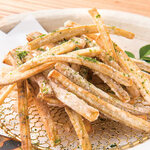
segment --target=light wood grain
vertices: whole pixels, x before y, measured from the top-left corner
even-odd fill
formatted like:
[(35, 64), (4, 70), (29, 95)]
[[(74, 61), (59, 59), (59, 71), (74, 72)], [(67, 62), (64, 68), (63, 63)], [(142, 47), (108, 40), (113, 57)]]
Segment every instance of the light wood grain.
[(87, 8), (94, 7), (102, 9), (109, 9), (118, 10), (135, 13), (150, 17), (150, 0), (0, 0), (0, 18), (10, 15), (15, 14), (33, 11), (48, 9), (52, 9), (73, 8)]

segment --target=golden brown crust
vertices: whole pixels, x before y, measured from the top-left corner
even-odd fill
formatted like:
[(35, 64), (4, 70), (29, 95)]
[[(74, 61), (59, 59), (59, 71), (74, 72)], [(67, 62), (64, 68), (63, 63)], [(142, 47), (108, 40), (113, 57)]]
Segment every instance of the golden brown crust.
[(17, 83), (18, 93), (18, 109), (19, 117), (20, 125), (20, 129), (21, 143), (22, 143), (21, 145), (23, 150), (32, 150), (32, 148), (30, 136), (29, 118), (28, 113), (28, 106), (27, 93), (27, 89), (26, 85), (27, 83), (26, 81), (22, 81)]
[(77, 113), (71, 109), (67, 107), (65, 107), (65, 110), (67, 113), (74, 128), (79, 139), (80, 143), (82, 147), (82, 150), (90, 150), (92, 149), (88, 134), (86, 130), (86, 128), (81, 116)]
[(34, 98), (34, 101), (37, 108), (40, 116), (44, 125), (46, 132), (50, 141), (51, 146), (55, 146), (59, 144), (60, 144), (61, 141), (58, 135), (58, 133), (54, 120), (53, 122), (53, 118), (50, 113), (48, 105), (42, 100), (38, 98)]

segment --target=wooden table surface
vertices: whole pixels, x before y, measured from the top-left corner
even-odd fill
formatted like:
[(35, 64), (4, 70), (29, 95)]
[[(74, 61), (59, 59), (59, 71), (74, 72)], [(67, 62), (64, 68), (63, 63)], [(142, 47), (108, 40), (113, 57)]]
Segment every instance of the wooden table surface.
[(0, 0), (0, 18), (10, 15), (15, 14), (22, 13), (26, 12), (33, 11), (48, 9), (52, 9), (57, 8), (57, 9), (70, 8), (85, 8), (94, 7), (104, 9), (109, 9), (120, 10), (135, 13), (150, 17), (150, 0)]

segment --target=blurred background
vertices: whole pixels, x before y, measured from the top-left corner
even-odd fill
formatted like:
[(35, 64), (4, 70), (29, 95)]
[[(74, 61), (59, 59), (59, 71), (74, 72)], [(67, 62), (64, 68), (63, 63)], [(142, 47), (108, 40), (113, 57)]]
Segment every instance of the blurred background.
[(14, 14), (23, 13), (33, 11), (48, 9), (54, 9), (73, 8), (81, 8), (86, 7), (84, 8), (94, 7), (104, 9), (112, 9), (135, 13), (150, 17), (150, 0), (0, 0), (0, 18)]

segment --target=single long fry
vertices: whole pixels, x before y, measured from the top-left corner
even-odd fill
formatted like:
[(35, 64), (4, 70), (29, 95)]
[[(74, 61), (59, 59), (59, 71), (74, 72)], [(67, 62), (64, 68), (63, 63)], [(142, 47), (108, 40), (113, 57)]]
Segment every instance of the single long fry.
[(27, 92), (26, 81), (22, 81), (17, 83), (18, 91), (18, 109), (20, 124), (20, 131), (21, 141), (21, 145), (23, 150), (32, 150), (32, 147), (30, 137), (30, 131), (29, 122), (28, 111), (28, 107)]
[(45, 129), (50, 141), (51, 146), (55, 146), (59, 144), (60, 143), (60, 139), (58, 135), (55, 123), (53, 120), (53, 118), (50, 113), (49, 108), (45, 102), (37, 98), (35, 98), (34, 101), (37, 108), (40, 116), (44, 125)]
[(90, 15), (91, 15), (94, 22), (96, 23), (98, 31), (102, 34), (101, 35), (102, 39), (105, 50), (107, 51), (109, 55), (114, 57), (115, 59), (116, 57), (115, 51), (113, 47), (113, 43), (111, 41), (109, 34), (105, 25), (102, 19), (100, 14), (98, 12), (96, 8), (94, 8), (88, 11)]
[(98, 31), (102, 34), (99, 36), (97, 36), (101, 39), (104, 49), (104, 50), (106, 54), (104, 54), (105, 56), (105, 61), (116, 69), (120, 71), (121, 70), (120, 66), (116, 63), (117, 59), (116, 54), (114, 49), (113, 44), (110, 37), (106, 27), (102, 19), (101, 18), (100, 14), (98, 13), (97, 9), (94, 8), (88, 11), (90, 15), (91, 15), (94, 22), (96, 23)]
[(149, 88), (150, 83), (149, 79), (145, 76), (144, 76), (142, 72), (138, 67), (125, 53), (121, 48), (119, 48), (117, 44), (114, 44), (116, 51), (117, 54), (119, 59), (120, 66), (126, 70), (131, 77), (135, 83), (137, 87), (138, 87), (141, 94), (146, 101), (150, 103), (150, 86)]
[(8, 73), (5, 77), (1, 76), (0, 80), (3, 78), (4, 80), (2, 82), (0, 81), (1, 86), (2, 85), (6, 85), (14, 83), (18, 81), (26, 79), (41, 72), (53, 67), (54, 65), (54, 63), (53, 62), (49, 62), (47, 63), (46, 63), (36, 67), (37, 68), (33, 68), (24, 72), (21, 72), (16, 69), (16, 70), (8, 72)]
[(55, 65), (55, 69), (56, 69), (61, 73), (71, 80), (71, 81), (75, 83), (79, 86), (80, 86), (93, 94), (109, 103), (115, 105), (115, 106), (120, 108), (126, 111), (128, 111), (134, 114), (150, 114), (150, 109), (146, 107), (142, 106), (144, 107), (140, 107), (138, 106), (134, 107), (134, 106), (128, 103), (124, 103), (121, 101), (111, 96), (105, 92), (100, 89), (96, 87), (92, 84), (90, 83), (80, 75), (79, 74), (79, 73), (75, 71), (67, 65), (66, 64), (58, 63)]
[(110, 34), (114, 34), (125, 37), (131, 39), (133, 39), (135, 36), (135, 34), (131, 32), (127, 31), (123, 29), (118, 28), (114, 26), (106, 26), (108, 31)]
[(55, 70), (54, 70), (50, 72), (49, 77), (49, 78), (53, 78), (60, 82), (62, 85), (70, 91), (74, 93), (78, 96), (85, 100), (88, 103), (92, 106), (96, 108), (102, 113), (107, 116), (116, 121), (118, 121), (130, 127), (145, 131), (146, 132), (150, 132), (150, 123), (129, 113), (122, 110), (106, 102), (92, 94), (80, 87), (73, 83), (60, 73)]
[(150, 64), (144, 61), (136, 59), (131, 58), (132, 60), (133, 62), (134, 60), (134, 64), (135, 62), (137, 66), (142, 70), (148, 72), (150, 72)]
[(81, 116), (77, 113), (71, 109), (67, 107), (65, 107), (65, 110), (67, 113), (74, 128), (79, 139), (80, 143), (82, 147), (82, 150), (90, 150), (92, 149), (88, 134), (86, 130), (86, 128), (83, 121)]
[(116, 96), (121, 100), (124, 102), (129, 102), (130, 100), (130, 98), (127, 92), (115, 81), (109, 77), (105, 75), (104, 75), (101, 73), (96, 74), (101, 78), (104, 82), (105, 83), (110, 87), (113, 92), (115, 92)]
[(48, 52), (43, 53), (42, 55), (47, 55), (58, 54), (56, 55), (60, 54), (58, 55), (70, 52), (76, 48), (76, 47), (80, 48), (84, 48), (85, 44), (85, 40), (80, 38), (75, 38), (77, 37), (73, 38), (66, 42), (53, 48)]
[(90, 106), (81, 99), (80, 99), (75, 95), (70, 92), (69, 92), (61, 87), (53, 81), (51, 79), (51, 82), (50, 82), (56, 96), (59, 100), (69, 107), (70, 107), (75, 111), (90, 121), (93, 121), (97, 119), (99, 115), (99, 114), (98, 110)]
[[(109, 31), (110, 34), (115, 34), (121, 36), (123, 36), (127, 38), (132, 39), (135, 37), (135, 34), (131, 32), (127, 31), (123, 29), (118, 28), (114, 26), (106, 26), (108, 31)], [(70, 20), (69, 20), (65, 22), (64, 25), (66, 27), (73, 27), (78, 26), (78, 24)], [(95, 26), (96, 28), (96, 25)]]
[[(28, 78), (29, 77), (45, 70), (49, 68), (51, 68), (51, 66), (55, 63), (50, 61), (62, 61), (66, 62), (75, 63), (81, 65), (83, 65), (90, 68), (94, 70), (102, 73), (109, 76), (119, 83), (124, 85), (126, 86), (130, 86), (132, 85), (132, 81), (123, 73), (118, 71), (107, 65), (97, 61), (94, 59), (87, 57), (63, 55), (56, 55), (54, 56), (47, 56), (46, 60), (44, 57), (39, 59), (38, 60), (38, 64), (41, 64), (42, 62), (42, 65), (26, 71), (25, 72), (21, 72), (17, 69), (10, 72), (8, 72), (8, 74), (1, 78), (0, 79), (0, 85), (4, 85), (11, 84), (19, 80)], [(34, 61), (30, 61), (32, 62), (28, 65), (34, 65)], [(25, 64), (26, 66), (26, 63), (22, 65), (24, 67)]]
[(95, 26), (91, 25), (86, 25), (78, 27), (64, 29), (60, 30), (55, 31), (57, 32), (52, 32), (47, 35), (44, 36), (36, 39), (28, 43), (29, 46), (31, 50), (38, 48), (49, 43), (54, 43), (61, 40), (66, 39), (68, 39), (72, 37), (81, 35), (87, 33), (95, 33), (97, 32), (97, 28), (96, 30)]
[[(58, 135), (58, 132), (54, 121), (52, 116), (51, 115), (49, 108), (47, 103), (40, 98), (38, 98), (36, 97), (38, 90), (37, 92), (36, 87), (34, 83), (34, 81), (33, 83), (31, 79), (30, 78), (30, 82), (29, 86), (28, 86), (33, 98), (35, 105), (36, 106), (38, 111), (43, 123), (47, 134), (50, 141), (51, 146), (55, 146), (59, 144), (61, 141)], [(34, 87), (34, 91), (33, 89)]]
[[(77, 56), (71, 55), (73, 56), (67, 55), (47, 55), (49, 56), (41, 57), (40, 57), (32, 59), (19, 67), (18, 68), (20, 71), (20, 68), (30, 68), (34, 66), (46, 63), (52, 61), (56, 62), (57, 61), (62, 61), (66, 62), (73, 63), (86, 66), (86, 67), (90, 67), (89, 68), (102, 73), (106, 75), (107, 75), (112, 78), (116, 81), (126, 86), (131, 86), (132, 84), (132, 82), (130, 78), (125, 74), (116, 70), (109, 66), (94, 59), (87, 57), (81, 56)], [(1, 81), (0, 82), (2, 85)]]
[(16, 85), (15, 83), (13, 84), (8, 86), (6, 90), (0, 97), (0, 105), (3, 104), (3, 103), (5, 99), (5, 97), (6, 99), (9, 94), (13, 89)]

